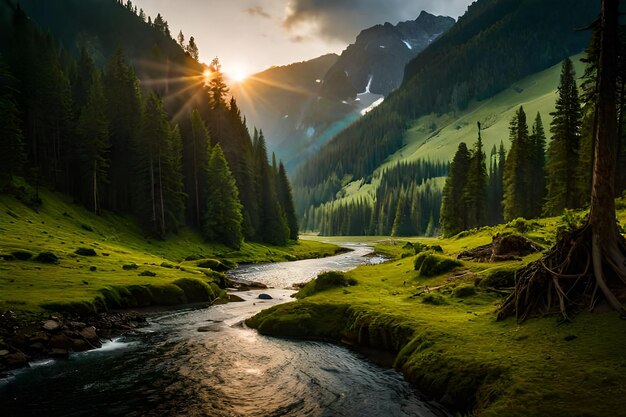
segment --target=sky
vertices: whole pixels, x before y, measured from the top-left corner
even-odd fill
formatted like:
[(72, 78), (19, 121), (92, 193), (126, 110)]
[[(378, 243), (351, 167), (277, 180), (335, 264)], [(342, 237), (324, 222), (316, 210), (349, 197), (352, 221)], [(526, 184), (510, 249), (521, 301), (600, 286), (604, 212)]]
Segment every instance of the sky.
[(215, 56), (219, 57), (224, 71), (232, 77), (238, 78), (261, 71), (275, 65), (284, 65), (314, 58), (331, 52), (340, 53), (349, 44), (353, 42), (361, 30), (380, 23), (414, 20), (422, 10), (438, 15), (445, 15), (457, 18), (464, 13), (471, 0), (135, 0), (134, 4), (153, 18), (159, 12), (167, 21), (174, 37), (181, 29), (186, 39), (193, 35), (200, 50), (200, 60), (208, 64)]

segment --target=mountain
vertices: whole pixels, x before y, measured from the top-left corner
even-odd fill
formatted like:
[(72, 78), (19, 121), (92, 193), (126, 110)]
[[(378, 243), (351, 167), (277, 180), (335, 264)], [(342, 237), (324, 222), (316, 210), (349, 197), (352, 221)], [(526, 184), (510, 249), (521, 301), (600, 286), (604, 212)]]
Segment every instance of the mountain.
[(328, 54), (311, 60), (283, 66), (276, 66), (251, 76), (242, 83), (234, 83), (231, 87), (231, 93), (237, 100), (239, 106), (251, 124), (262, 128), (272, 145), (276, 147), (293, 132), (297, 130), (307, 109), (318, 96), (319, 84), (327, 72), (339, 57), (335, 54)]
[(439, 37), (454, 25), (455, 21), (452, 17), (436, 16), (423, 11), (415, 21), (400, 22), (395, 26), (389, 23), (374, 26), (361, 32), (358, 36), (355, 43), (348, 46), (339, 59), (328, 72), (321, 87), (321, 96), (342, 100), (355, 99), (358, 93), (368, 92), (385, 96), (400, 86), (403, 79), (405, 65)]
[[(384, 103), (332, 139), (325, 147), (303, 165), (296, 176), (294, 186), (301, 198), (299, 202), (300, 214), (309, 207), (333, 200), (341, 189), (348, 184), (370, 179), (371, 175), (394, 153), (400, 152), (412, 137), (406, 133), (413, 128), (416, 119), (429, 114), (448, 114), (452, 119), (473, 104), (492, 97), (525, 77), (539, 72), (559, 63), (564, 58), (581, 52), (588, 44), (590, 32), (575, 29), (588, 26), (598, 16), (598, 4), (585, 0), (557, 0), (546, 2), (539, 0), (479, 0), (471, 5), (454, 27), (443, 35), (407, 65), (402, 86), (388, 96)], [(434, 134), (440, 127), (434, 124), (429, 127)], [(428, 159), (430, 154), (420, 153), (419, 158)], [(547, 113), (543, 122), (549, 123)], [(445, 158), (452, 158), (450, 152)]]
[(275, 67), (254, 75), (244, 82), (232, 85), (232, 91), (242, 110), (248, 117), (249, 124), (262, 128), (268, 140), (268, 145), (285, 164), (292, 173), (302, 161), (312, 155), (337, 134), (381, 103), (386, 95), (401, 85), (405, 65), (454, 24), (454, 19), (422, 12), (417, 19), (393, 25), (389, 23), (372, 27), (361, 32), (353, 44), (349, 45), (340, 56), (326, 55), (313, 60), (282, 67)]

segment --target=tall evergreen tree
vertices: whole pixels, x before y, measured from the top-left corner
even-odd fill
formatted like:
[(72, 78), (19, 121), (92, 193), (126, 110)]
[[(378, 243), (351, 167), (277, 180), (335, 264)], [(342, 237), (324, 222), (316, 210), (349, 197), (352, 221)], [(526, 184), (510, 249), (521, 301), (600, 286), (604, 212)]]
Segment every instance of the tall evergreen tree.
[(139, 143), (139, 159), (137, 165), (138, 177), (135, 183), (137, 190), (135, 194), (137, 199), (136, 205), (138, 218), (157, 236), (163, 238), (170, 232), (175, 231), (178, 224), (183, 215), (182, 210), (185, 195), (183, 191), (182, 174), (180, 165), (181, 155), (180, 135), (177, 129), (172, 130), (169, 125), (161, 98), (154, 92), (148, 96), (145, 104), (142, 127)]
[(206, 200), (206, 211), (202, 229), (204, 237), (210, 241), (218, 241), (235, 249), (240, 249), (243, 241), (242, 224), (242, 209), (236, 184), (220, 145), (218, 144), (212, 149), (207, 168), (207, 177), (211, 179), (207, 184)]
[(579, 207), (576, 190), (576, 169), (579, 159), (580, 140), (582, 117), (582, 113), (573, 64), (569, 58), (563, 62), (555, 112), (551, 113), (553, 117), (551, 125), (552, 140), (549, 146), (546, 168), (547, 176), (547, 196), (544, 210), (547, 215), (558, 215), (563, 209)]
[(473, 228), (485, 225), (487, 222), (487, 183), (488, 179), (485, 162), (486, 158), (483, 148), (482, 141), (480, 123), (478, 125), (478, 138), (472, 151), (466, 185), (464, 191), (464, 198), (466, 206), (468, 222), (467, 227)]
[(256, 176), (258, 183), (257, 189), (259, 198), (260, 216), (261, 221), (258, 232), (258, 239), (271, 244), (280, 245), (284, 245), (287, 241), (290, 233), (286, 218), (278, 200), (275, 185), (275, 178), (272, 174), (268, 161), (266, 143), (262, 132), (259, 132), (255, 142), (255, 148)]
[(530, 140), (526, 116), (523, 107), (520, 107), (511, 121), (510, 126), (510, 134), (511, 146), (504, 167), (504, 175), (503, 179), (504, 187), (504, 198), (503, 203), (505, 220), (508, 221), (520, 217), (529, 217), (529, 187), (530, 167), (532, 163), (533, 157), (528, 155), (532, 148), (530, 144)]
[(529, 175), (529, 205), (527, 214), (528, 218), (536, 218), (541, 216), (546, 193), (545, 151), (546, 138), (541, 116), (537, 113), (530, 137), (529, 149), (531, 157)]
[(107, 115), (109, 122), (110, 144), (111, 142), (108, 194), (107, 199), (109, 208), (120, 211), (130, 211), (132, 202), (132, 191), (130, 178), (133, 173), (133, 165), (136, 150), (134, 145), (137, 139), (141, 122), (141, 98), (135, 73), (126, 61), (122, 51), (118, 49), (113, 55), (107, 66), (103, 79), (107, 106)]
[(191, 199), (194, 206), (195, 223), (198, 227), (201, 223), (203, 218), (203, 214), (206, 198), (205, 192), (207, 185), (206, 167), (211, 153), (211, 146), (209, 133), (207, 128), (198, 111), (194, 109), (191, 115), (191, 135), (192, 163), (193, 188), (191, 191)]
[[(186, 52), (196, 61), (199, 61), (199, 49), (195, 41), (194, 35), (189, 38), (188, 44), (186, 48)], [(179, 40), (180, 42), (180, 37)]]
[(103, 86), (99, 72), (97, 70), (92, 73), (92, 78), (86, 103), (80, 112), (77, 125), (77, 132), (80, 139), (79, 154), (82, 177), (85, 182), (82, 195), (82, 199), (96, 214), (100, 213), (102, 202), (102, 197), (104, 185), (107, 181), (107, 176), (109, 165), (109, 150), (110, 146), (109, 135), (109, 124), (106, 113), (106, 101)]
[(23, 135), (19, 113), (15, 100), (17, 81), (10, 73), (0, 58), (0, 192), (11, 182), (13, 175), (18, 174), (21, 170), (25, 158), (23, 140)]
[(443, 232), (445, 236), (452, 236), (468, 228), (469, 223), (468, 214), (465, 208), (465, 188), (470, 167), (471, 156), (466, 144), (461, 142), (450, 166), (449, 174), (444, 187), (442, 199), (441, 214), (441, 224)]
[(297, 240), (299, 235), (299, 230), (298, 221), (295, 210), (291, 188), (284, 165), (281, 161), (278, 168), (277, 183), (277, 190), (280, 203), (285, 214), (289, 230), (289, 238), (293, 240)]
[(183, 33), (182, 30), (180, 30), (178, 35), (177, 36), (177, 41), (180, 47), (184, 50), (186, 49), (185, 44), (185, 38)]

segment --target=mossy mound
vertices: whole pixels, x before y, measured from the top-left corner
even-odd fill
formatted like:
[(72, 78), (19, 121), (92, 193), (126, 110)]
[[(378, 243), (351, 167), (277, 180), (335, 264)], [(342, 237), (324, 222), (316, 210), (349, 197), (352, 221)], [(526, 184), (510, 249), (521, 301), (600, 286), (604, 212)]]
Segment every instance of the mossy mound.
[(157, 275), (156, 273), (152, 271), (146, 270), (147, 271), (143, 271), (137, 275), (144, 277), (155, 277)]
[(210, 301), (218, 297), (220, 289), (217, 288), (218, 292), (216, 293), (210, 284), (196, 278), (182, 278), (173, 282), (173, 284), (182, 289), (186, 298), (187, 302), (193, 303), (194, 302), (199, 302)]
[(160, 305), (172, 305), (183, 304), (187, 302), (184, 290), (176, 285), (172, 284), (154, 284), (149, 286), (150, 292), (152, 296), (153, 304)]
[(76, 250), (74, 253), (80, 256), (97, 256), (97, 255), (96, 251), (93, 248), (81, 247), (77, 249)]
[(133, 270), (138, 269), (138, 265), (134, 263), (130, 263), (122, 266), (122, 269), (125, 270)]
[(219, 272), (224, 272), (228, 270), (229, 268), (222, 262), (216, 259), (205, 259), (203, 260), (198, 262), (196, 265), (201, 268), (206, 268)]
[(466, 298), (471, 297), (476, 295), (477, 293), (476, 289), (474, 285), (464, 284), (465, 285), (460, 285), (455, 288), (453, 292), (454, 297), (459, 298)]
[(45, 251), (47, 252), (42, 252), (39, 254), (37, 256), (34, 260), (41, 263), (50, 264), (55, 264), (59, 262), (59, 259), (57, 255), (56, 256), (53, 252)]
[(516, 270), (509, 268), (498, 268), (487, 271), (480, 279), (479, 286), (484, 288), (489, 287), (499, 289), (507, 288), (511, 288), (515, 286), (515, 282)]
[(462, 266), (462, 263), (457, 260), (444, 256), (436, 254), (431, 251), (420, 253), (416, 258), (414, 264), (414, 269), (418, 271), (421, 277), (431, 277), (443, 274), (452, 270), (457, 267)]
[(14, 251), (10, 253), (14, 258), (18, 260), (25, 261), (30, 259), (34, 256), (31, 252), (19, 250), (18, 251)]
[(446, 300), (442, 295), (434, 293), (429, 293), (431, 294), (427, 294), (422, 297), (422, 303), (432, 305), (445, 305), (449, 303)]
[(353, 286), (357, 284), (357, 281), (353, 278), (340, 271), (330, 271), (319, 274), (317, 278), (306, 284), (299, 292), (295, 294), (295, 297), (299, 299), (305, 298), (314, 294), (333, 288)]

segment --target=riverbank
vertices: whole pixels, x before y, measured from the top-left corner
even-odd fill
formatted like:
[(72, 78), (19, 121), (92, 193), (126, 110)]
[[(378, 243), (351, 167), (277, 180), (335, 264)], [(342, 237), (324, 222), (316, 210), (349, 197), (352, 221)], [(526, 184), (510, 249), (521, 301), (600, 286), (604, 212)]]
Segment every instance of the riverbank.
[[(396, 258), (385, 264), (358, 268), (345, 274), (349, 283), (353, 279), (356, 285), (346, 284), (314, 293), (296, 302), (265, 310), (246, 322), (262, 334), (306, 338), (321, 338), (385, 350), (395, 355), (394, 366), (424, 394), (438, 401), (451, 410), (462, 415), (487, 416), (626, 416), (623, 401), (626, 391), (626, 323), (613, 312), (598, 309), (595, 313), (580, 312), (570, 323), (559, 323), (556, 317), (530, 320), (520, 326), (512, 319), (496, 322), (495, 311), (514, 282), (514, 270), (540, 255), (533, 254), (497, 263), (484, 263), (465, 260), (448, 272), (427, 276), (415, 270), (416, 256), (406, 241), (395, 240), (380, 245), (379, 250)], [(450, 239), (419, 241), (444, 252), (435, 255), (455, 257), (461, 252), (490, 242), (494, 233), (525, 231), (525, 235), (548, 246), (561, 219), (547, 219), (540, 222), (487, 228)]]
[[(70, 339), (87, 342), (87, 348), (95, 343), (77, 336), (83, 329), (67, 323), (89, 323), (101, 314), (112, 318), (111, 311), (157, 306), (177, 306), (200, 302), (210, 303), (220, 299), (229, 300), (225, 290), (230, 284), (224, 272), (240, 264), (290, 261), (331, 256), (346, 251), (338, 246), (320, 242), (301, 240), (282, 247), (246, 242), (239, 251), (221, 245), (204, 242), (199, 235), (186, 229), (166, 240), (155, 240), (142, 234), (132, 219), (108, 213), (96, 216), (60, 195), (46, 190), (40, 190), (42, 205), (37, 212), (12, 196), (0, 195), (0, 329), (0, 364), (5, 364), (4, 369), (23, 364), (25, 356), (35, 358), (53, 354), (53, 348), (74, 351), (83, 347), (80, 341), (71, 346), (69, 342), (48, 344), (53, 334), (41, 341), (42, 323), (48, 320), (59, 320), (61, 333), (67, 332)], [(100, 337), (107, 338), (107, 324), (103, 327), (95, 326)]]

